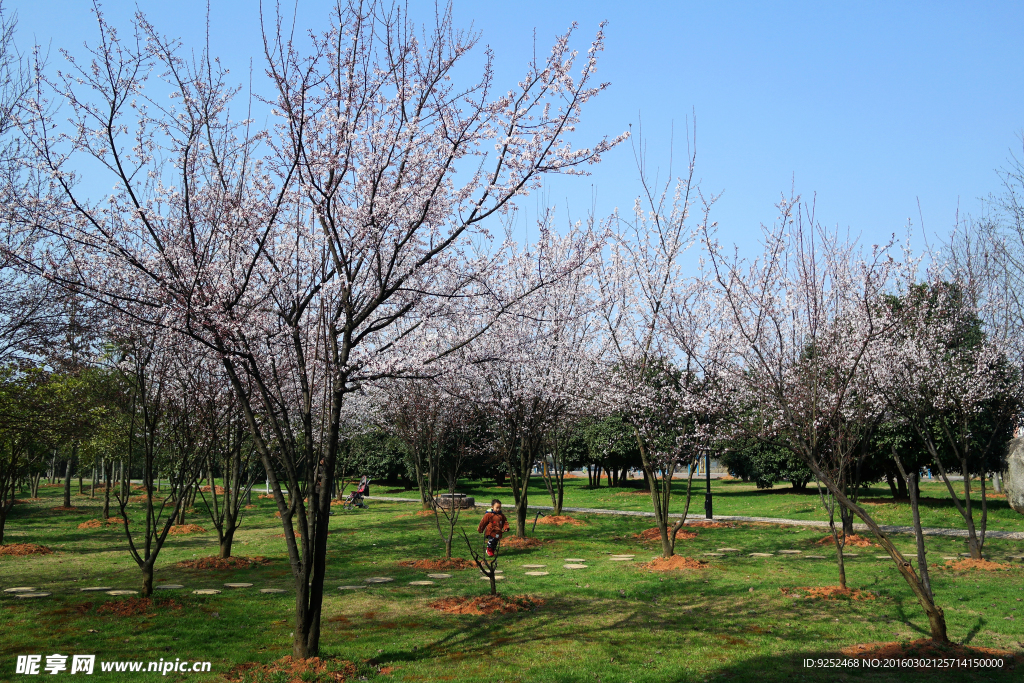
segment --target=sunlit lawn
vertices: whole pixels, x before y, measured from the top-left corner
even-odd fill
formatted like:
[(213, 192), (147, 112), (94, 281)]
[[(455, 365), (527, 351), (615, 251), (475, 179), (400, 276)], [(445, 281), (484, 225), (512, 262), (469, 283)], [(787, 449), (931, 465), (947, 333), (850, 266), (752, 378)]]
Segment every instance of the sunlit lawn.
[[(847, 568), (850, 586), (878, 593), (872, 601), (827, 601), (787, 597), (779, 589), (835, 584), (834, 551), (814, 544), (824, 531), (763, 525), (698, 530), (697, 538), (681, 542), (679, 552), (694, 558), (722, 547), (741, 548), (743, 553), (712, 559), (710, 569), (658, 574), (607, 559), (610, 553), (635, 553), (639, 562), (657, 554), (632, 536), (652, 524), (645, 518), (582, 515), (583, 527), (538, 525), (536, 535), (547, 542), (538, 549), (503, 552), (501, 593), (541, 596), (547, 603), (535, 611), (499, 616), (447, 615), (427, 605), (438, 597), (485, 594), (487, 586), (475, 570), (453, 572), (455, 576), (426, 587), (410, 587), (407, 582), (425, 578), (424, 572), (397, 566), (399, 560), (438, 557), (440, 541), (430, 518), (416, 515), (416, 505), (375, 502), (366, 510), (332, 517), (323, 639), (324, 655), (357, 663), (357, 676), (376, 681), (635, 682), (697, 681), (719, 676), (738, 681), (809, 680), (948, 681), (1019, 680), (1020, 672), (822, 671), (802, 668), (803, 658), (835, 655), (842, 647), (858, 643), (918, 639), (926, 633), (926, 620), (889, 560), (876, 560), (877, 548), (857, 549)], [(216, 534), (198, 513), (188, 520), (212, 531), (170, 538), (159, 563), (157, 582), (184, 584), (188, 590), (160, 592), (159, 599), (173, 599), (182, 609), (158, 607), (152, 616), (117, 617), (99, 612), (100, 605), (119, 598), (79, 591), (86, 584), (138, 588), (139, 575), (117, 527), (79, 531), (76, 524), (99, 515), (99, 501), (75, 496), (82, 513), (52, 513), (60, 489), (45, 488), (46, 501), (19, 504), (8, 524), (8, 543), (37, 542), (57, 551), (46, 556), (0, 557), (0, 586), (31, 585), (54, 594), (38, 601), (0, 597), (0, 680), (31, 680), (13, 675), (16, 653), (98, 654), (100, 659), (211, 659), (214, 675), (94, 674), (97, 680), (220, 680), (232, 667), (247, 661), (269, 662), (290, 653), (292, 589), (281, 529), (270, 500), (258, 500), (239, 534), (235, 554), (270, 558), (270, 565), (239, 571), (198, 571), (175, 568), (177, 561), (216, 554)], [(1024, 564), (1002, 572), (935, 572), (933, 581), (954, 641), (1020, 652), (1024, 646)], [(814, 497), (754, 493), (739, 483), (718, 483), (720, 512), (778, 515), (800, 502), (813, 509)], [(573, 490), (572, 504), (596, 505), (601, 499), (625, 501), (634, 509), (644, 509), (645, 497)], [(958, 539), (928, 538), (932, 562), (963, 550)], [(990, 540), (987, 548), (994, 560), (1024, 552), (1024, 543)], [(253, 582), (254, 586), (203, 598), (189, 591), (234, 581)], [(374, 575), (394, 576), (395, 582), (355, 592), (336, 589)], [(745, 554), (783, 549), (828, 556), (826, 561), (784, 556), (756, 559)], [(547, 564), (548, 577), (526, 577), (520, 564)], [(586, 558), (588, 569), (563, 570), (564, 559)], [(463, 521), (475, 543), (476, 512)], [(912, 553), (912, 536), (898, 536), (898, 546)], [(262, 595), (258, 588), (284, 587), (286, 594)]]
[[(813, 483), (805, 492), (796, 492), (786, 482), (769, 489), (758, 490), (754, 484), (735, 480), (713, 480), (712, 490), (715, 515), (731, 515), (773, 517), (801, 520), (823, 520), (828, 519)], [(650, 495), (635, 488), (588, 488), (586, 478), (566, 479), (565, 506), (627, 510), (651, 510)], [(965, 528), (964, 520), (956, 509), (944, 484), (924, 481), (922, 485), (922, 524), (931, 527)], [(888, 487), (883, 484), (861, 494), (865, 507), (880, 524), (910, 525), (912, 521), (910, 507), (907, 503), (894, 504)], [(995, 497), (988, 500), (988, 528), (993, 530), (1024, 531), (1024, 517), (1010, 508), (1003, 497)], [(479, 502), (489, 502), (492, 497), (500, 498), (507, 504), (513, 501), (509, 486), (498, 487), (491, 481), (465, 481), (460, 490), (475, 496)], [(551, 506), (551, 499), (540, 476), (531, 481), (529, 494), (530, 504)], [(690, 515), (704, 515), (705, 481), (694, 478)], [(675, 480), (672, 513), (681, 513), (685, 502), (686, 480)], [(981, 523), (980, 496), (976, 482), (972, 487), (976, 523)], [(962, 482), (953, 482), (957, 494), (962, 494)], [(630, 485), (639, 487), (641, 482), (630, 479)]]

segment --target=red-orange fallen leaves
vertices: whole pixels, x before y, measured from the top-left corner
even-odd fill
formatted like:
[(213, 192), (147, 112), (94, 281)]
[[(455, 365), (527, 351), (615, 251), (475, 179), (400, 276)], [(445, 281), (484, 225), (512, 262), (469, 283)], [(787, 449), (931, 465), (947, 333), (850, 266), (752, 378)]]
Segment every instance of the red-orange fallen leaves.
[(44, 546), (30, 543), (21, 543), (19, 544), (0, 545), (0, 555), (24, 556), (38, 554), (50, 554), (53, 552)]
[(447, 570), (460, 570), (473, 568), (477, 565), (471, 561), (461, 558), (452, 558), (450, 559), (432, 559), (410, 560), (400, 561), (398, 565), (404, 567), (409, 567), (422, 570), (436, 571)]
[[(879, 547), (877, 544), (866, 538), (854, 534), (846, 535), (845, 547), (857, 547), (861, 548), (870, 547)], [(835, 540), (831, 533), (815, 542), (816, 545), (835, 545)]]
[(453, 614), (470, 614), (479, 615), (499, 613), (511, 613), (532, 610), (546, 603), (543, 599), (531, 596), (507, 596), (501, 595), (489, 596), (473, 597), (449, 597), (431, 602), (429, 606), (440, 611)]
[(585, 522), (567, 515), (549, 515), (538, 519), (537, 523), (543, 525), (548, 525), (561, 526), (565, 525), (578, 526), (582, 526)]
[(153, 616), (153, 609), (167, 609), (177, 611), (182, 609), (182, 605), (172, 599), (155, 600), (150, 598), (127, 598), (106, 602), (97, 609), (97, 613), (108, 613), (118, 617), (145, 616)]
[(171, 526), (168, 532), (169, 535), (185, 535), (193, 533), (201, 533), (206, 531), (206, 529), (196, 524), (185, 524), (183, 525), (177, 525)]
[(999, 563), (984, 559), (964, 558), (956, 560), (947, 560), (944, 565), (933, 564), (932, 566), (941, 569), (945, 569), (959, 571), (973, 570), (990, 571), (999, 571), (1011, 569), (1011, 565), (1004, 563)]
[(792, 597), (804, 597), (814, 599), (849, 600), (872, 600), (876, 598), (875, 594), (869, 591), (863, 591), (856, 589), (843, 588), (839, 586), (820, 586), (816, 587), (805, 587), (791, 588), (781, 587), (780, 590), (783, 594)]
[(544, 540), (536, 538), (523, 538), (515, 536), (505, 536), (500, 540), (500, 545), (505, 548), (516, 549), (526, 549), (539, 547), (545, 543)]
[[(633, 536), (642, 541), (657, 541), (661, 539), (659, 527), (653, 527)], [(692, 531), (687, 531), (680, 529), (676, 535), (676, 540), (691, 540), (697, 537), (697, 533)], [(671, 533), (671, 527), (667, 530)]]
[(700, 570), (708, 569), (710, 566), (707, 561), (688, 558), (678, 555), (674, 555), (670, 558), (658, 557), (648, 563), (642, 563), (638, 566), (647, 570), (660, 572), (691, 569)]

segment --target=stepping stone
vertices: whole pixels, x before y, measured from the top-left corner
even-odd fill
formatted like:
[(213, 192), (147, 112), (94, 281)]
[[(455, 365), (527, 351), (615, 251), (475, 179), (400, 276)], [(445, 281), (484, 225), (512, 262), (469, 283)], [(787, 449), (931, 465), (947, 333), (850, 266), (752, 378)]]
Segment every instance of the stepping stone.
[(572, 563), (582, 563), (587, 561), (586, 559), (580, 558), (565, 558), (565, 562)]
[(970, 553), (961, 553), (960, 552), (959, 557), (963, 557), (967, 558), (971, 557)]
[[(265, 589), (260, 589), (260, 593), (265, 594), (278, 594), (287, 592), (283, 589), (273, 588), (263, 588)], [(358, 586), (361, 588), (364, 586)]]
[(750, 552), (749, 557), (758, 558), (762, 558), (771, 557), (775, 556), (771, 553), (751, 553)]
[(109, 595), (116, 596), (129, 595), (133, 595), (138, 594), (138, 590), (121, 589), (123, 590), (115, 590), (105, 591)]
[(549, 574), (549, 572), (539, 571), (529, 571), (524, 573), (526, 574), (524, 575), (531, 576), (545, 576)]
[(801, 550), (790, 549), (786, 550), (782, 550), (778, 551), (779, 554), (784, 555), (797, 555), (802, 554)]
[(563, 567), (565, 569), (571, 569), (571, 570), (588, 568), (588, 566), (584, 564), (571, 563), (569, 564), (564, 564)]
[(525, 564), (520, 566), (523, 568), (532, 569), (536, 569), (545, 568), (546, 566), (547, 565), (539, 564)]
[(421, 580), (419, 581), (412, 581), (407, 585), (414, 586), (421, 586), (434, 585), (434, 581)]
[(15, 593), (14, 596), (19, 599), (27, 599), (47, 597), (52, 594), (48, 592), (23, 592), (21, 593)]
[(431, 574), (427, 574), (427, 577), (433, 579), (448, 579), (453, 577), (453, 574), (439, 573), (435, 573)]
[(608, 560), (615, 562), (629, 561), (633, 561), (635, 559), (632, 557), (612, 557)]
[(252, 583), (225, 583), (224, 586), (228, 588), (235, 588), (233, 589), (242, 588), (246, 588), (254, 586)]
[(856, 558), (860, 555), (856, 553), (845, 553), (844, 551), (843, 556), (845, 558)]
[(634, 558), (636, 554), (614, 554), (609, 557), (613, 558)]
[(718, 552), (728, 553), (733, 552), (741, 552), (741, 549), (735, 548), (720, 548), (719, 547)]
[(154, 590), (176, 590), (186, 588), (182, 585), (178, 584), (163, 584), (154, 587)]
[[(95, 587), (84, 587), (79, 590), (85, 592), (103, 592), (115, 589), (111, 586), (97, 586)], [(156, 589), (163, 588), (163, 586), (157, 586)]]
[(391, 577), (371, 577), (364, 579), (364, 583), (377, 584), (391, 582), (395, 580)]
[[(506, 577), (498, 575), (494, 577), (496, 581), (501, 580), (505, 580)], [(483, 576), (479, 578), (481, 579), (479, 580), (489, 580), (489, 577), (485, 576)]]
[(1024, 561), (1024, 555), (1011, 555), (1007, 558), (1011, 561)]
[(822, 560), (827, 559), (826, 556), (820, 555), (805, 555), (807, 556), (803, 556), (805, 560), (806, 559)]
[(722, 557), (726, 554), (723, 553), (711, 552), (707, 552), (703, 553), (704, 556), (713, 557)]
[(339, 586), (339, 590), (353, 590), (364, 589), (368, 587), (365, 585), (342, 585), (344, 586)]
[[(874, 558), (878, 560), (886, 560), (891, 559), (890, 556), (886, 555), (875, 555)], [(946, 559), (956, 559), (954, 558), (943, 558)]]
[(192, 591), (193, 594), (202, 595), (212, 595), (219, 594), (223, 591), (216, 589), (198, 589)]
[(10, 588), (4, 589), (4, 593), (27, 593), (36, 592), (36, 588), (32, 587), (12, 587)]

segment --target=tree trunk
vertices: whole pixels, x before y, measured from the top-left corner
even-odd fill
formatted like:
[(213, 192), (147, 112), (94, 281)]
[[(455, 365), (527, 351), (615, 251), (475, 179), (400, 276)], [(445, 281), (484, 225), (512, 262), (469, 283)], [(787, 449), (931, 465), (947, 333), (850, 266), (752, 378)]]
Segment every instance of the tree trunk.
[[(152, 562), (144, 562), (141, 567), (143, 580), (142, 583), (142, 596), (147, 597), (151, 596), (153, 592), (154, 570)], [(155, 561), (155, 556), (153, 558)]]
[(73, 448), (72, 456), (68, 459), (66, 467), (64, 480), (63, 503), (63, 507), (71, 507), (71, 488), (72, 466), (74, 458), (74, 453), (75, 449)]
[(111, 490), (112, 486), (111, 481), (113, 474), (114, 463), (104, 463), (104, 474), (105, 482), (104, 491), (103, 516), (104, 520), (109, 519), (110, 515), (110, 504)]
[(225, 559), (231, 557), (234, 529), (231, 528), (225, 532), (220, 540), (219, 549), (219, 557)]
[(886, 471), (885, 474), (886, 481), (889, 487), (892, 496), (895, 502), (899, 498), (898, 491), (895, 480), (891, 472)]

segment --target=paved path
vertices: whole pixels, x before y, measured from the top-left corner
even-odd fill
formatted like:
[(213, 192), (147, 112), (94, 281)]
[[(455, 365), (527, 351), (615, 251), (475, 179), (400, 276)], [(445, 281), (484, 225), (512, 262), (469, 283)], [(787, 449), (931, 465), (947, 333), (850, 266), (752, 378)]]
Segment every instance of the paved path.
[[(825, 528), (829, 528), (825, 520), (797, 520), (781, 518), (725, 515), (715, 515), (711, 521), (756, 522)], [(562, 512), (643, 517), (653, 517), (655, 513), (646, 511), (615, 510), (590, 508), (563, 507)], [(924, 528), (923, 533), (927, 536), (939, 536), (968, 537), (968, 532), (964, 529), (942, 528)], [(989, 530), (986, 533), (986, 539), (1024, 540), (1024, 532), (1016, 532)], [(880, 525), (881, 530), (889, 534), (914, 534), (913, 526)], [(420, 499), (395, 497), (369, 496), (365, 500), (420, 503)], [(687, 515), (687, 523), (708, 521), (704, 516)], [(553, 510), (552, 506), (528, 505), (528, 510), (545, 511)], [(868, 531), (868, 527), (863, 524), (854, 524), (854, 531)], [(475, 507), (487, 507), (485, 503), (478, 503)]]

